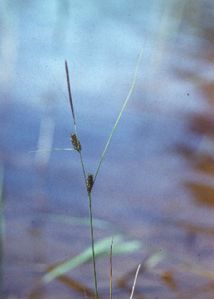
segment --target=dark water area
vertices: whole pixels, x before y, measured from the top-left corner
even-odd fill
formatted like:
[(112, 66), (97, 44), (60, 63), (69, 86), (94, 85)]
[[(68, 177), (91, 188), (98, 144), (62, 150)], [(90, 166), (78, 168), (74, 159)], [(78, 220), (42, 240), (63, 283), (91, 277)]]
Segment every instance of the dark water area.
[[(64, 59), (68, 60), (79, 135), (88, 172), (94, 173), (106, 141), (130, 87), (139, 51), (143, 48), (143, 58), (139, 68), (135, 89), (115, 134), (93, 190), (93, 209), (95, 221), (95, 241), (122, 233), (127, 241), (137, 240), (142, 245), (137, 251), (113, 256), (113, 297), (118, 298), (129, 298), (136, 268), (141, 265), (135, 291), (135, 298), (214, 298), (214, 158), (214, 5), (214, 1), (170, 0), (147, 1), (141, 0), (93, 1), (62, 0), (12, 1), (2, 0), (0, 4), (0, 160), (1, 230), (0, 253), (0, 287), (2, 298), (81, 298), (93, 296), (92, 261), (82, 264), (47, 284), (41, 284), (42, 276), (53, 266), (77, 255), (90, 246), (89, 227), (84, 225), (88, 217), (87, 197), (77, 153), (73, 151), (55, 151), (54, 149), (71, 148), (69, 135), (74, 129), (67, 95)], [(98, 283), (101, 297), (109, 298), (109, 256), (97, 258)]]

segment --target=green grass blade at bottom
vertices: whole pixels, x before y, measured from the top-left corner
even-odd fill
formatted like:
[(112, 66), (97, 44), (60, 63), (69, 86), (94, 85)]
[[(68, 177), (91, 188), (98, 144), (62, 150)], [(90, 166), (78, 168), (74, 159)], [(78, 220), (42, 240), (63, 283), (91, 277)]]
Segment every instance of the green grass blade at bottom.
[[(92, 256), (91, 247), (89, 247), (78, 255), (60, 264), (50, 271), (45, 274), (42, 279), (43, 283), (48, 283), (55, 279), (56, 278), (68, 272), (82, 264), (92, 260)], [(141, 245), (140, 241), (135, 240), (131, 241), (123, 241), (123, 239), (122, 235), (118, 235), (114, 237), (114, 248), (113, 255), (123, 254), (132, 252), (140, 249)], [(109, 246), (111, 243), (112, 237), (107, 237), (107, 238), (100, 240), (94, 244), (95, 253), (96, 257), (103, 255), (108, 255), (109, 253)]]

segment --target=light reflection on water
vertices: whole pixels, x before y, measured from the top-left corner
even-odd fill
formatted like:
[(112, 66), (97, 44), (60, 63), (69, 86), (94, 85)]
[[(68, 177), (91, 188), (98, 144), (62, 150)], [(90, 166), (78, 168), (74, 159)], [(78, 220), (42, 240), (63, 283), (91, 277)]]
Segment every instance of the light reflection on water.
[[(94, 190), (94, 213), (96, 217), (110, 222), (132, 237), (142, 240), (144, 245), (142, 251), (136, 254), (114, 258), (115, 290), (117, 297), (128, 297), (127, 283), (116, 288), (117, 279), (133, 268), (155, 249), (167, 253), (164, 261), (153, 270), (146, 272), (139, 277), (137, 295), (147, 297), (191, 297), (198, 296), (209, 297), (213, 290), (209, 285), (209, 276), (205, 271), (198, 274), (197, 270), (213, 269), (213, 165), (212, 144), (214, 124), (212, 120), (213, 106), (213, 1), (183, 1), (47, 1), (14, 1), (12, 7), (10, 1), (1, 2), (1, 42), (0, 62), (3, 67), (0, 71), (1, 117), (1, 163), (4, 167), (5, 187), (5, 213), (4, 278), (3, 290), (6, 297), (19, 297), (28, 295), (35, 287), (47, 266), (76, 254), (89, 245), (88, 229), (82, 227), (50, 220), (51, 215), (59, 214), (76, 217), (88, 217), (87, 207), (79, 165), (74, 152), (53, 152), (49, 155), (28, 153), (40, 146), (45, 148), (70, 147), (69, 136), (72, 126), (67, 96), (64, 69), (64, 58), (69, 61), (73, 94), (85, 159), (89, 170), (94, 171), (100, 154), (130, 85), (138, 52), (144, 46), (144, 54), (135, 91), (115, 136)], [(55, 281), (48, 286), (37, 290), (36, 297), (79, 297), (83, 296), (61, 282)], [(108, 293), (108, 258), (97, 261), (103, 296)], [(92, 286), (90, 268), (88, 264), (71, 272), (70, 276), (88, 286)], [(112, 229), (96, 229), (96, 239), (114, 233)], [(128, 289), (133, 281), (128, 278)], [(196, 286), (202, 287), (198, 292)]]

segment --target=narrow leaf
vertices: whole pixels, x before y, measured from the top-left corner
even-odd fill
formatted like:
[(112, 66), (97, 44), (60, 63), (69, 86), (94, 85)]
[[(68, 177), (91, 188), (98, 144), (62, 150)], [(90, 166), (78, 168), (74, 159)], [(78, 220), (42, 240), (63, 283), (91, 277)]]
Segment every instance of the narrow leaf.
[(76, 124), (76, 120), (75, 117), (74, 108), (73, 104), (71, 91), (70, 80), (68, 66), (66, 59), (65, 62), (65, 68), (66, 74), (67, 84), (69, 99), (71, 109), (73, 118), (74, 124)]
[(110, 249), (110, 255), (109, 259), (110, 257), (109, 264), (110, 262), (110, 267), (109, 282), (109, 295), (111, 300), (112, 298), (112, 284), (113, 270), (112, 261), (113, 245), (113, 237), (112, 239)]
[[(92, 259), (92, 254), (91, 247), (89, 247), (78, 255), (58, 265), (43, 276), (42, 280), (45, 284), (60, 276), (79, 266), (80, 265), (89, 261)], [(113, 255), (115, 255), (127, 253), (138, 250), (141, 246), (140, 242), (136, 241), (134, 241), (124, 242), (123, 239), (122, 235), (118, 235), (114, 237), (114, 248)], [(103, 255), (108, 255), (109, 253), (109, 247), (111, 243), (112, 239), (112, 237), (107, 237), (95, 243), (94, 247), (95, 251), (95, 256), (97, 257)]]
[[(61, 264), (56, 267), (44, 275), (43, 280), (43, 281), (47, 283), (51, 281), (57, 277), (66, 273), (71, 270), (88, 261), (92, 258), (92, 254), (91, 247), (89, 247), (81, 253), (73, 258), (68, 260)], [(107, 246), (108, 248), (111, 241), (111, 238), (107, 237), (109, 238), (102, 239), (95, 243), (95, 252), (96, 256), (98, 256), (104, 252), (105, 252)], [(117, 241), (121, 241), (121, 236), (116, 236)]]
[(94, 184), (95, 182), (101, 166), (106, 154), (112, 139), (115, 132), (117, 128), (123, 113), (128, 103), (128, 102), (132, 95), (135, 87), (138, 73), (143, 53), (143, 50), (141, 50), (138, 59), (133, 78), (130, 88), (126, 97), (124, 101), (121, 109), (118, 115), (114, 125), (110, 134), (107, 140), (106, 144), (99, 160), (97, 169), (95, 173), (94, 180)]
[(131, 300), (133, 297), (135, 288), (137, 279), (141, 265), (140, 263), (137, 268), (134, 280), (134, 283), (133, 284), (131, 293), (130, 298)]

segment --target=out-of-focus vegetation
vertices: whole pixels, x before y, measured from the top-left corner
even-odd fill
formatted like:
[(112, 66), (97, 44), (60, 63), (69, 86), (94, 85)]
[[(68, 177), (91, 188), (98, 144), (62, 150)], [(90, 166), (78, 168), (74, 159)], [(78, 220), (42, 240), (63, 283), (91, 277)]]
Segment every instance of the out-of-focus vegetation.
[[(214, 4), (212, 0), (151, 0), (111, 0), (105, 1), (53, 0), (2, 0), (0, 4), (0, 128), (0, 163), (3, 167), (5, 177), (2, 181), (3, 201), (1, 196), (1, 225), (4, 229), (1, 241), (1, 294), (6, 298), (14, 297), (63, 298), (94, 297), (91, 282), (90, 260), (45, 285), (40, 284), (45, 273), (58, 262), (75, 260), (91, 244), (88, 236), (87, 205), (78, 163), (69, 141), (71, 118), (69, 112), (63, 63), (65, 58), (69, 60), (71, 81), (83, 151), (88, 155), (88, 168), (93, 173), (97, 158), (101, 152), (129, 87), (137, 53), (143, 44), (144, 55), (135, 89), (124, 118), (116, 134), (94, 191), (94, 211), (97, 242), (120, 231), (130, 241), (140, 241), (141, 247), (140, 251), (113, 257), (113, 296), (118, 298), (130, 295), (137, 264), (142, 264), (135, 289), (135, 297), (208, 298), (213, 296), (213, 260), (214, 238), (213, 209), (214, 143), (213, 102)], [(105, 255), (97, 260), (97, 266), (101, 297), (109, 294), (109, 256)], [(154, 261), (149, 265), (151, 256)]]

